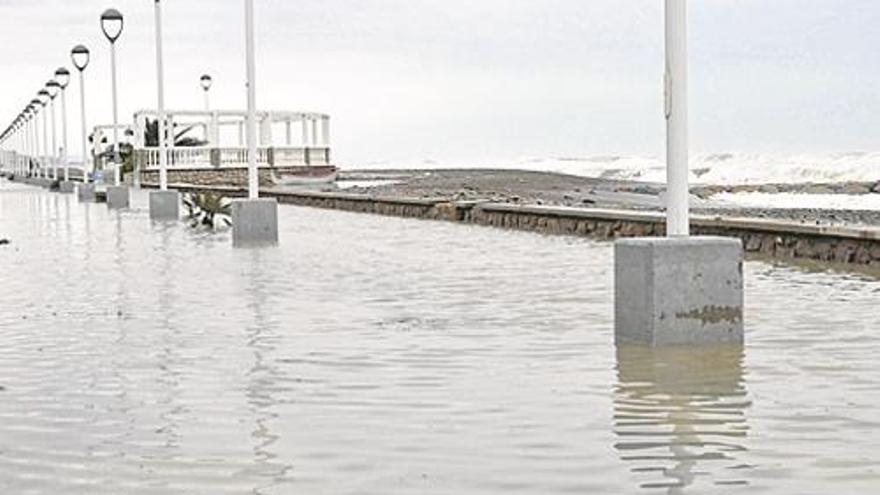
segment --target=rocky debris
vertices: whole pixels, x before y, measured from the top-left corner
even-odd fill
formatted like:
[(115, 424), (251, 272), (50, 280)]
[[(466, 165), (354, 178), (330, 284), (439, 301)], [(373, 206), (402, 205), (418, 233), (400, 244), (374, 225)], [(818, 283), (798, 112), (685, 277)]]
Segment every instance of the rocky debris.
[[(543, 172), (507, 170), (471, 169), (473, 170), (393, 171), (397, 183), (347, 189), (346, 193), (405, 198), (446, 198), (450, 201), (498, 201), (511, 204), (611, 208), (624, 208), (642, 211), (663, 211), (656, 202), (640, 203), (634, 194), (657, 199), (666, 191), (663, 184), (590, 178)], [(865, 194), (872, 190), (880, 194), (880, 181), (825, 184), (758, 184), (736, 185), (693, 185), (692, 194), (704, 200), (693, 213), (722, 216), (752, 217), (785, 220), (814, 225), (861, 225), (880, 226), (880, 212), (844, 210), (751, 208), (741, 208), (713, 204), (712, 197), (721, 192), (734, 193), (758, 192), (767, 194), (817, 192), (840, 194)], [(385, 178), (382, 171), (365, 172), (376, 178)]]
[(11, 244), (11, 241), (9, 239), (1, 238), (0, 239), (0, 246), (7, 245)]

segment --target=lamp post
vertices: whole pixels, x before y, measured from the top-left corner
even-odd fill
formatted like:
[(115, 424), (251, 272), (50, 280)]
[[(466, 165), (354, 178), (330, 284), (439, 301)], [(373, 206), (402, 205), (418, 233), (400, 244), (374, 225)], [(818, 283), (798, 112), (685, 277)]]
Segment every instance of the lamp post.
[(41, 107), (43, 134), (42, 140), (43, 148), (42, 150), (43, 154), (43, 175), (45, 179), (49, 178), (48, 164), (46, 162), (49, 156), (48, 129), (48, 116), (45, 111), (47, 105), (49, 101), (49, 92), (45, 89), (40, 89), (37, 94)]
[(65, 67), (59, 67), (55, 73), (55, 79), (59, 85), (61, 94), (62, 120), (62, 145), (61, 158), (64, 168), (64, 181), (66, 185), (62, 189), (65, 193), (67, 191), (69, 180), (68, 143), (67, 128), (66, 93), (66, 89), (70, 81), (70, 73)]
[(248, 105), (247, 116), (248, 170), (248, 200), (236, 200), (232, 203), (233, 245), (242, 247), (259, 245), (276, 244), (278, 239), (277, 201), (273, 199), (259, 199), (259, 179), (257, 165), (256, 124), (255, 50), (254, 29), (254, 0), (245, 0), (247, 91), (247, 101)]
[(28, 104), (24, 110), (25, 120), (24, 132), (25, 138), (26, 160), (24, 175), (30, 178), (31, 163), (33, 155), (33, 140), (32, 123), (34, 115), (33, 104)]
[[(623, 239), (615, 243), (615, 334), (617, 343), (640, 343), (654, 346), (722, 344), (740, 344), (744, 343), (743, 320), (743, 246), (739, 238), (721, 237), (691, 237), (689, 230), (688, 147), (687, 0), (665, 0), (665, 49), (664, 104), (667, 133), (667, 237), (660, 238)], [(706, 313), (724, 312), (723, 318), (705, 318)]]
[(248, 199), (257, 199), (259, 195), (259, 181), (257, 163), (256, 128), (256, 76), (254, 18), (254, 0), (245, 0), (246, 44), (247, 99), (247, 118), (246, 122), (247, 132), (248, 160)]
[(87, 146), (87, 131), (84, 82), (84, 71), (88, 65), (90, 60), (90, 51), (83, 45), (77, 45), (71, 51), (71, 59), (74, 66), (79, 73), (80, 103), (81, 129), (81, 140), (83, 167), (83, 183), (88, 185), (92, 166), (92, 160), (89, 154)]
[(157, 104), (157, 125), (159, 156), (159, 179), (160, 191), (150, 193), (150, 219), (159, 221), (172, 220), (179, 220), (179, 210), (180, 196), (176, 191), (168, 191), (167, 168), (168, 157), (167, 152), (166, 117), (164, 95), (164, 65), (162, 45), (162, 27), (161, 0), (155, 0), (154, 5), (156, 41)]
[(56, 115), (54, 101), (60, 91), (60, 84), (53, 79), (46, 83), (46, 88), (50, 98), (51, 127), (52, 139), (52, 149), (50, 155), (53, 173), (52, 172), (53, 180), (58, 180), (58, 158)]
[(200, 81), (200, 85), (204, 92), (204, 106), (206, 111), (210, 111), (211, 107), (210, 102), (209, 92), (212, 86), (213, 81), (210, 75), (205, 74), (201, 76)]
[(686, 0), (667, 0), (665, 12), (666, 36), (665, 110), (667, 133), (667, 235), (671, 237), (685, 237), (689, 235), (688, 143), (688, 80), (687, 57), (687, 25)]
[(102, 31), (107, 39), (110, 43), (111, 51), (112, 104), (113, 120), (113, 143), (114, 161), (116, 165), (114, 172), (114, 185), (120, 185), (120, 174), (121, 158), (119, 148), (118, 119), (118, 103), (117, 82), (116, 59), (116, 42), (122, 34), (124, 24), (124, 20), (122, 14), (117, 9), (111, 8), (104, 11), (100, 18)]

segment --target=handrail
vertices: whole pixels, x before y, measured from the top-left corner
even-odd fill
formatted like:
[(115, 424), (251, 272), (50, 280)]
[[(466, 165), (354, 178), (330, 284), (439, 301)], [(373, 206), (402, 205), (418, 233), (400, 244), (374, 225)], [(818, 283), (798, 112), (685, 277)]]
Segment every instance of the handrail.
[[(168, 150), (168, 170), (200, 168), (239, 168), (247, 166), (248, 150), (242, 147), (206, 147), (177, 147)], [(326, 146), (286, 147), (262, 147), (257, 150), (257, 162), (259, 167), (271, 166), (275, 167), (296, 166), (319, 166), (330, 165), (330, 148)], [(141, 170), (159, 170), (159, 148), (136, 148), (134, 152), (135, 160)]]

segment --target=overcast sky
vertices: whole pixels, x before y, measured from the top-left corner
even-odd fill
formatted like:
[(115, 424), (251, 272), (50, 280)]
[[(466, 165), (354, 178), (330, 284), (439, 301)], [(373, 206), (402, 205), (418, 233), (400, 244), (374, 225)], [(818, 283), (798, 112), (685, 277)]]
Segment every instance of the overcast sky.
[[(261, 108), (322, 111), (332, 115), (335, 155), (343, 165), (376, 161), (429, 158), (455, 160), (663, 151), (661, 76), (663, 65), (663, 0), (257, 0), (258, 104)], [(695, 0), (690, 2), (692, 144), (697, 151), (795, 152), (877, 150), (880, 102), (880, 1), (867, 0)], [(94, 49), (86, 83), (90, 125), (110, 122), (109, 47), (100, 32), (98, 17), (105, 7), (116, 6), (126, 17), (126, 29), (119, 43), (120, 113), (125, 122), (136, 109), (156, 106), (152, 0), (0, 0), (0, 119), (5, 128), (59, 65), (69, 64), (68, 51), (77, 42)], [(217, 108), (245, 107), (243, 8), (242, 0), (164, 0), (167, 105), (171, 108), (201, 108), (198, 77), (206, 71), (215, 77), (212, 101)], [(72, 136), (78, 136), (77, 89), (75, 80), (68, 100)], [(77, 140), (71, 139), (72, 154), (78, 154)]]

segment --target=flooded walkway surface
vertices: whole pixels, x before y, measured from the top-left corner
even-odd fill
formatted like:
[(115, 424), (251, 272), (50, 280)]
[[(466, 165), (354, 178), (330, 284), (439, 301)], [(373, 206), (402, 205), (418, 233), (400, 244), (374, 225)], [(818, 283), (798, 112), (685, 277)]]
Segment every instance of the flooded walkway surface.
[(874, 493), (880, 486), (880, 329), (877, 318), (880, 282), (849, 275), (818, 274), (756, 262), (747, 263), (747, 347), (655, 352), (613, 346), (611, 244), (458, 225), (281, 206), (281, 246), (270, 250), (232, 250), (229, 235), (194, 233), (181, 224), (158, 226), (148, 222), (145, 194), (135, 195), (135, 209), (116, 214), (102, 205), (77, 204), (75, 198), (4, 183), (0, 185), (0, 234), (13, 242), (0, 248), (3, 269), (0, 314), (0, 493), (9, 494), (284, 494), (791, 493)]

